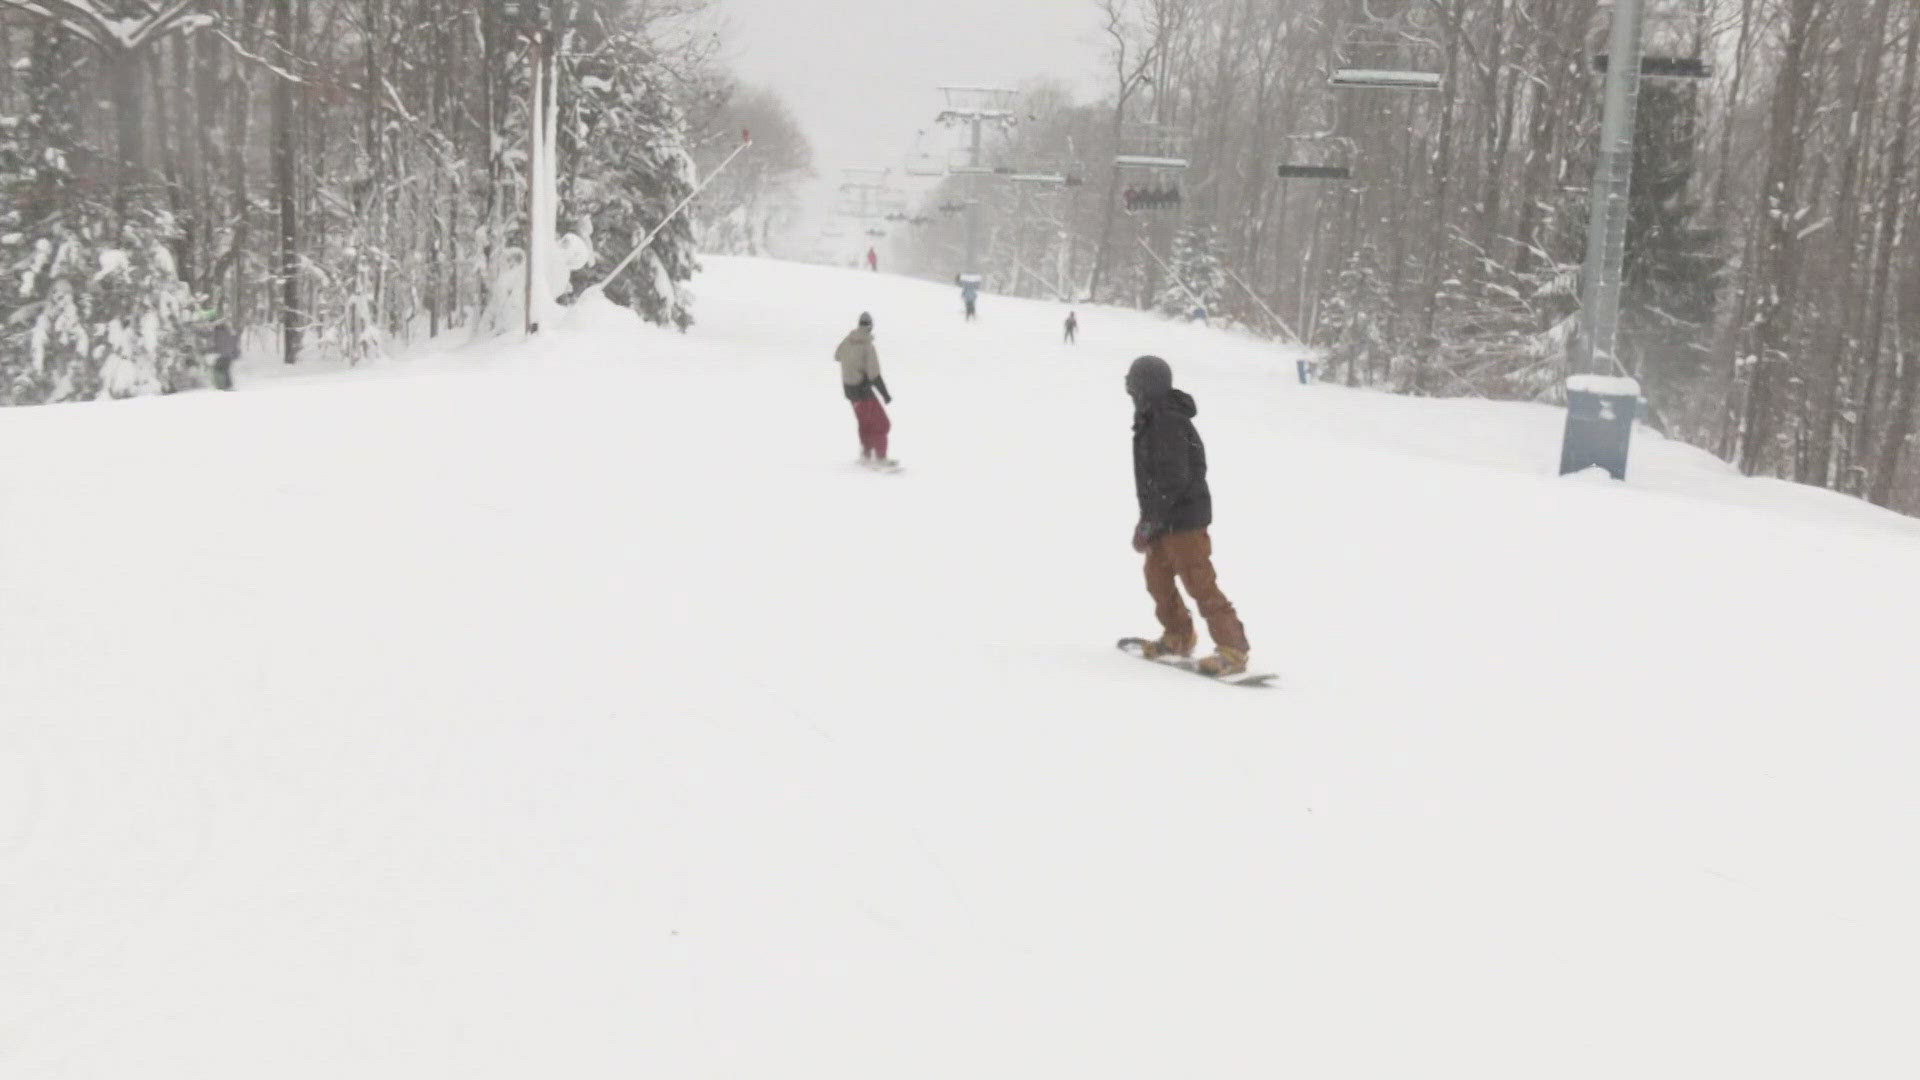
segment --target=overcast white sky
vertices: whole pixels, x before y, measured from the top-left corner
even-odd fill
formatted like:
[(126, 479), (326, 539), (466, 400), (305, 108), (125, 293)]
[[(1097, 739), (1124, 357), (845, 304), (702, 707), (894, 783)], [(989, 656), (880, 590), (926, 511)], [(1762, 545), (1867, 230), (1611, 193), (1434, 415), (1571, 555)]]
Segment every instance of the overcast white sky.
[(1103, 57), (1098, 15), (1093, 0), (721, 0), (733, 65), (744, 80), (780, 91), (796, 114), (812, 144), (824, 187), (837, 184), (843, 167), (901, 167), (919, 129), (930, 128), (942, 101), (935, 88), (941, 84), (1015, 86), (1036, 76), (1051, 75), (1075, 84), (1085, 97), (1095, 91)]

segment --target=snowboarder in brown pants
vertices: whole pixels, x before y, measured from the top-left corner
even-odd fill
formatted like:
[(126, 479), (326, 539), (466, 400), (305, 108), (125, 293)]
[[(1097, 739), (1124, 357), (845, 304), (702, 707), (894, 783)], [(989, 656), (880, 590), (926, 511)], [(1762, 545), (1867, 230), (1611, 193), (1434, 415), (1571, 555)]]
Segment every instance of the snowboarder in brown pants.
[(1173, 388), (1171, 368), (1161, 357), (1143, 356), (1132, 362), (1125, 384), (1134, 403), (1133, 452), (1140, 518), (1133, 537), (1134, 550), (1145, 555), (1145, 579), (1164, 633), (1157, 640), (1146, 642), (1141, 650), (1149, 657), (1191, 655), (1196, 643), (1193, 621), (1176, 584), (1184, 585), (1207, 623), (1216, 651), (1196, 665), (1201, 672), (1214, 676), (1240, 674), (1246, 670), (1250, 645), (1233, 605), (1219, 589), (1211, 559), (1211, 502), (1204, 445), (1192, 421), (1198, 410), (1191, 396)]

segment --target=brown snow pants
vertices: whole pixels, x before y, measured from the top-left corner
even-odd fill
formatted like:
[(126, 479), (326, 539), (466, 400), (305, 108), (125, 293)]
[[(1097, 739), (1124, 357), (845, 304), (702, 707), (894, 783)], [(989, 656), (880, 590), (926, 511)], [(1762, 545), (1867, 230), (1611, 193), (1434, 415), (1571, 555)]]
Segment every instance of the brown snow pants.
[(1195, 641), (1194, 623), (1175, 582), (1183, 583), (1206, 622), (1215, 646), (1247, 652), (1249, 647), (1243, 626), (1233, 606), (1220, 590), (1211, 560), (1211, 540), (1206, 528), (1160, 536), (1149, 544), (1145, 562), (1145, 578), (1167, 643), (1188, 652)]

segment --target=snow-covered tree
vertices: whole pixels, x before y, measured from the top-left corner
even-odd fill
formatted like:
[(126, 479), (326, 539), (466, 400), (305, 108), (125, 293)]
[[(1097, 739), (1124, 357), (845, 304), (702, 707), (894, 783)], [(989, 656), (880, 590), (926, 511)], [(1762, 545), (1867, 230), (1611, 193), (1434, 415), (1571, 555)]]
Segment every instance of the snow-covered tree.
[(202, 380), (192, 295), (179, 278), (171, 245), (178, 233), (170, 214), (136, 205), (121, 209), (99, 200), (75, 175), (79, 104), (65, 73), (73, 43), (65, 31), (44, 26), (37, 30), (27, 76), (27, 107), (22, 114), (0, 117), (0, 265), (6, 269), (0, 299), (0, 401), (14, 405), (173, 391)]
[(1211, 315), (1219, 313), (1227, 282), (1212, 224), (1201, 223), (1184, 228), (1176, 238), (1170, 266), (1174, 279), (1166, 282), (1157, 302), (1158, 309), (1169, 316), (1190, 315), (1198, 305)]
[[(664, 63), (633, 21), (609, 16), (595, 16), (579, 27), (563, 57), (561, 154), (564, 165), (561, 222), (591, 222), (591, 229), (574, 229), (592, 237), (602, 259), (574, 274), (575, 286), (584, 289), (628, 254), (694, 190), (696, 170), (686, 142), (686, 122), (668, 89)], [(682, 285), (698, 270), (691, 217), (684, 212), (661, 230), (641, 255), (606, 287), (606, 296), (655, 323), (684, 329), (693, 322), (691, 292)]]

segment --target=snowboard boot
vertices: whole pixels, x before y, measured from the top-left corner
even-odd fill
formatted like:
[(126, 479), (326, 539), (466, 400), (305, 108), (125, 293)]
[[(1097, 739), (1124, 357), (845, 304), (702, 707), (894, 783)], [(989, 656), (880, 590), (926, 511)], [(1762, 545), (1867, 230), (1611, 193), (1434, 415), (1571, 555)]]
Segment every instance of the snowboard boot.
[(1166, 657), (1183, 657), (1190, 656), (1194, 646), (1191, 640), (1183, 641), (1170, 638), (1163, 634), (1160, 638), (1152, 640), (1142, 640), (1141, 649), (1142, 655), (1149, 659), (1158, 659)]
[(1246, 673), (1249, 655), (1245, 651), (1226, 647), (1219, 647), (1214, 654), (1199, 661), (1194, 667), (1198, 672), (1215, 678)]

